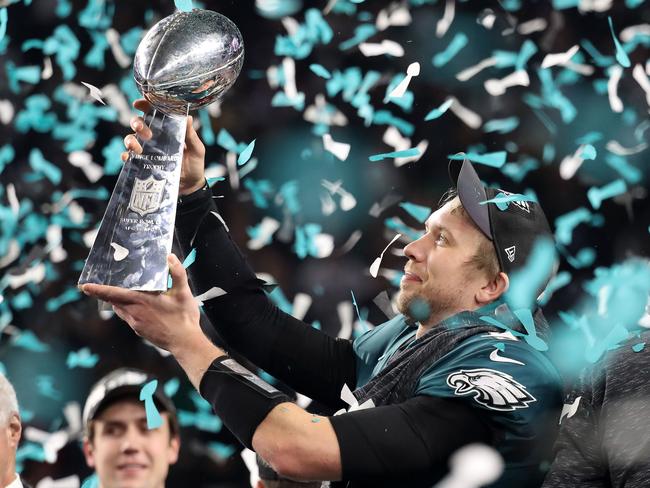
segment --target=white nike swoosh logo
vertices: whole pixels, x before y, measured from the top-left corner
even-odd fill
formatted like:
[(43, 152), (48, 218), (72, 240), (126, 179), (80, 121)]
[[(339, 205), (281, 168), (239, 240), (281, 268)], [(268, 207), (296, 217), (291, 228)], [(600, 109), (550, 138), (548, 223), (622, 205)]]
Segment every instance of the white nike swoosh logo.
[(520, 365), (524, 365), (526, 364), (522, 362), (517, 360), (505, 357), (500, 356), (499, 353), (499, 349), (494, 349), (490, 355), (489, 358), (493, 361), (498, 362), (511, 363)]

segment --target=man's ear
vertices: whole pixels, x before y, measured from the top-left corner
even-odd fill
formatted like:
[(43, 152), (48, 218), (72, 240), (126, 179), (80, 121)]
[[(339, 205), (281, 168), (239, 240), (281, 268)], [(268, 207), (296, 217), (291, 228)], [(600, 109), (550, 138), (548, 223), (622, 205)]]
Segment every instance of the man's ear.
[(503, 295), (509, 289), (509, 279), (507, 274), (503, 272), (500, 272), (491, 279), (486, 282), (483, 287), (480, 288), (475, 295), (475, 299), (481, 306), (493, 302)]
[(20, 418), (17, 413), (14, 413), (10, 416), (8, 424), (10, 435), (10, 446), (16, 449), (20, 441), (22, 432), (22, 428)]
[(176, 463), (178, 459), (179, 455), (180, 445), (180, 437), (177, 435), (171, 438), (170, 443), (168, 449), (168, 459), (170, 466)]
[(83, 451), (88, 467), (95, 468), (94, 456), (94, 452), (92, 442), (86, 437), (84, 437), (82, 447)]

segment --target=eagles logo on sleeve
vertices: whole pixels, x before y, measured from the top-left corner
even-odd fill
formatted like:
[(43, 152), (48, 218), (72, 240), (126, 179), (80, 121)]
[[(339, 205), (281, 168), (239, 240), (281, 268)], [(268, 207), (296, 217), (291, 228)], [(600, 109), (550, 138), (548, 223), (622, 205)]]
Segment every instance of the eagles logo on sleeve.
[(514, 380), (510, 375), (491, 369), (481, 368), (483, 369), (462, 370), (452, 373), (447, 378), (447, 384), (455, 390), (455, 395), (473, 395), (475, 401), (490, 409), (501, 411), (511, 411), (516, 409), (527, 408), (528, 404), (537, 401), (534, 397), (526, 391), (526, 387)]

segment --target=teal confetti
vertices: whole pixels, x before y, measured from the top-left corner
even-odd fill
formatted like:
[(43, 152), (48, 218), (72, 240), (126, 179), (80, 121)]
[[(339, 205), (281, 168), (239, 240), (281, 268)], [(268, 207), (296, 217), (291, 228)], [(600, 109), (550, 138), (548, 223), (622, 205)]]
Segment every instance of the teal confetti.
[(354, 294), (352, 290), (349, 291), (351, 291), (352, 303), (354, 307), (357, 314), (358, 319), (361, 324), (363, 321), (361, 317), (356, 299)]
[(489, 133), (493, 132), (497, 132), (501, 134), (506, 134), (511, 132), (516, 129), (519, 125), (519, 118), (515, 116), (507, 118), (501, 119), (496, 119), (490, 120), (484, 123), (483, 128), (484, 132)]
[(24, 290), (12, 297), (11, 303), (12, 307), (16, 310), (23, 310), (28, 308), (33, 305), (33, 301), (31, 296), (28, 290)]
[(592, 265), (595, 261), (596, 257), (596, 253), (594, 249), (588, 247), (580, 250), (575, 256), (567, 255), (565, 257), (567, 261), (572, 267), (576, 269), (580, 269), (585, 268)]
[(505, 164), (507, 156), (507, 151), (501, 151), (489, 153), (479, 154), (470, 151), (464, 154), (457, 154), (447, 155), (448, 159), (455, 160), (462, 160), (466, 158), (473, 162), (482, 164), (493, 167), (500, 168)]
[(514, 64), (514, 70), (517, 71), (524, 70), (526, 66), (528, 61), (538, 50), (537, 45), (528, 38), (523, 44), (518, 54)]
[(600, 141), (603, 137), (603, 133), (596, 131), (591, 131), (577, 139), (576, 138), (576, 143), (580, 145), (587, 144), (592, 144)]
[(98, 475), (95, 473), (92, 474), (83, 481), (81, 488), (100, 488), (100, 484)]
[(529, 345), (540, 351), (548, 351), (548, 346), (545, 341), (538, 336), (537, 335), (531, 310), (527, 308), (524, 309), (514, 310), (513, 312), (515, 315), (523, 325), (527, 333), (524, 338)]
[(579, 155), (582, 159), (587, 160), (595, 160), (597, 155), (597, 152), (593, 145), (589, 144), (586, 144), (583, 148)]
[(387, 228), (406, 236), (411, 240), (416, 240), (420, 238), (423, 234), (423, 232), (414, 229), (406, 225), (399, 219), (395, 217), (385, 219), (384, 224)]
[(62, 306), (69, 303), (79, 300), (82, 296), (81, 292), (75, 287), (70, 288), (57, 297), (53, 297), (46, 302), (46, 310), (50, 312), (56, 311)]
[(580, 223), (588, 223), (592, 218), (592, 214), (587, 208), (581, 207), (560, 216), (555, 221), (555, 237), (558, 243), (565, 245), (571, 244), (573, 231)]
[[(611, 66), (614, 62), (614, 58), (601, 54), (593, 44), (588, 40), (582, 40), (580, 43), (583, 48), (592, 58), (595, 64), (599, 67), (603, 68)], [(605, 82), (605, 94), (606, 92), (606, 80)]]
[(630, 59), (617, 38), (614, 31), (613, 22), (611, 16), (608, 16), (608, 21), (610, 29), (611, 34), (615, 45), (616, 51), (616, 61), (622, 66), (628, 69), (631, 65)]
[(66, 360), (66, 364), (69, 369), (72, 369), (77, 367), (86, 368), (92, 368), (96, 365), (99, 360), (99, 356), (91, 352), (89, 348), (85, 347), (77, 351), (71, 351), (69, 352)]
[(624, 180), (618, 179), (600, 188), (596, 187), (591, 187), (587, 193), (588, 198), (591, 204), (594, 209), (599, 209), (603, 200), (611, 198), (624, 193), (628, 190)]
[(414, 318), (415, 320), (420, 322), (425, 321), (430, 317), (431, 309), (429, 303), (425, 300), (421, 298), (417, 297), (411, 301), (408, 308), (410, 316)]
[(629, 184), (636, 184), (640, 182), (643, 175), (640, 169), (630, 164), (629, 163), (626, 158), (620, 155), (611, 153), (607, 153), (605, 156), (605, 163), (612, 168), (626, 180)]
[(40, 66), (26, 66), (16, 67), (13, 62), (9, 61), (5, 63), (9, 87), (12, 92), (16, 94), (20, 93), (20, 87), (19, 82), (22, 82), (34, 85), (40, 81), (41, 75), (41, 70)]
[(596, 363), (601, 358), (605, 351), (610, 350), (616, 347), (621, 343), (628, 339), (629, 333), (627, 329), (618, 323), (617, 325), (613, 326), (610, 332), (602, 339), (587, 347), (585, 354), (585, 359), (591, 363)]
[(520, 194), (511, 194), (507, 195), (503, 192), (499, 192), (494, 198), (484, 201), (479, 202), (482, 206), (493, 202), (502, 212), (508, 208), (510, 202), (529, 201), (534, 202), (538, 201), (535, 198)]
[(250, 158), (254, 149), (256, 140), (254, 139), (239, 155), (237, 162), (238, 166), (244, 165)]
[(40, 174), (42, 174), (50, 180), (53, 184), (58, 185), (61, 181), (62, 174), (61, 169), (45, 159), (40, 149), (35, 148), (30, 152), (29, 159), (29, 163), (33, 170)]
[(1, 42), (6, 34), (7, 25), (8, 21), (8, 15), (7, 8), (5, 7), (0, 9), (0, 40)]
[(163, 387), (164, 392), (167, 397), (172, 398), (178, 392), (180, 385), (180, 380), (177, 378), (172, 378), (166, 382)]
[(50, 346), (45, 343), (40, 341), (36, 335), (30, 330), (24, 330), (17, 335), (12, 338), (11, 342), (13, 346), (27, 350), (33, 352), (47, 352), (50, 350)]
[(36, 385), (38, 390), (41, 395), (49, 398), (55, 400), (61, 400), (62, 396), (61, 392), (57, 390), (54, 386), (54, 377), (47, 375), (38, 375), (36, 378)]
[(108, 50), (109, 46), (108, 40), (104, 32), (99, 32), (91, 31), (90, 33), (93, 41), (93, 45), (84, 58), (83, 62), (86, 66), (102, 70), (105, 68), (105, 52)]
[(214, 132), (212, 128), (212, 122), (209, 113), (207, 109), (200, 109), (198, 112), (201, 125), (201, 136), (202, 140), (205, 145), (210, 146), (215, 143), (215, 136)]
[(318, 76), (319, 76), (325, 79), (331, 79), (332, 76), (330, 72), (325, 68), (322, 65), (313, 63), (309, 67), (312, 72)]
[(276, 287), (274, 290), (267, 294), (273, 302), (279, 308), (284, 312), (289, 314), (293, 311), (293, 306), (288, 300), (282, 291), (280, 287)]
[(113, 175), (119, 173), (123, 165), (121, 159), (121, 155), (124, 150), (123, 139), (115, 135), (110, 141), (102, 150), (102, 155), (104, 158), (104, 173), (107, 175)]
[(221, 431), (223, 426), (223, 423), (219, 417), (215, 415), (209, 410), (200, 410), (197, 412), (192, 412), (184, 410), (178, 410), (178, 416), (179, 424), (183, 427), (194, 427), (205, 432), (217, 433)]
[(421, 223), (425, 222), (431, 213), (431, 208), (414, 204), (409, 202), (404, 202), (399, 204), (400, 207), (407, 211), (410, 215)]
[(438, 107), (432, 110), (426, 115), (424, 121), (428, 121), (439, 118), (441, 116), (446, 112), (453, 103), (453, 99), (449, 99), (444, 102)]
[(388, 158), (409, 157), (421, 155), (419, 150), (416, 146), (415, 148), (406, 149), (406, 150), (392, 152), (379, 154), (370, 156), (369, 160), (373, 162), (383, 160)]
[(445, 65), (455, 57), (468, 43), (468, 37), (463, 33), (457, 33), (454, 37), (445, 50), (437, 54), (433, 57), (432, 62), (435, 67), (441, 67)]
[(147, 428), (150, 430), (159, 428), (162, 424), (162, 418), (154, 402), (153, 397), (159, 381), (154, 379), (145, 384), (140, 391), (139, 399), (144, 402), (145, 411), (147, 420)]
[(70, 0), (57, 0), (57, 5), (55, 13), (59, 18), (64, 18), (69, 16), (72, 11), (72, 5)]
[(642, 343), (638, 343), (632, 346), (633, 351), (639, 353), (637, 352), (641, 352), (644, 348), (645, 346), (645, 342), (640, 342)]
[(343, 51), (351, 48), (365, 41), (371, 37), (376, 34), (377, 30), (375, 26), (371, 24), (361, 24), (355, 28), (355, 32), (354, 36), (350, 39), (344, 42), (339, 45), (339, 49)]
[(189, 12), (193, 9), (192, 0), (174, 0), (175, 5), (178, 10), (184, 12)]
[(217, 441), (213, 441), (208, 443), (208, 447), (218, 458), (222, 460), (226, 460), (235, 454), (237, 449), (234, 445), (226, 444)]
[(533, 247), (532, 251), (523, 267), (511, 273), (510, 280), (510, 286), (505, 296), (506, 301), (512, 310), (523, 309), (529, 309), (533, 307), (540, 291), (540, 288), (550, 275), (553, 269), (557, 258), (556, 257), (555, 247), (551, 239), (543, 238), (538, 238)]
[(505, 345), (503, 342), (499, 342), (495, 344), (494, 343), (495, 348), (499, 350), (500, 352), (504, 352), (505, 350)]
[(208, 186), (211, 187), (217, 182), (225, 181), (225, 177), (214, 177), (210, 178), (206, 178), (207, 180)]
[(186, 257), (183, 262), (183, 266), (185, 270), (188, 268), (195, 262), (197, 253), (196, 248), (192, 248), (191, 250)]

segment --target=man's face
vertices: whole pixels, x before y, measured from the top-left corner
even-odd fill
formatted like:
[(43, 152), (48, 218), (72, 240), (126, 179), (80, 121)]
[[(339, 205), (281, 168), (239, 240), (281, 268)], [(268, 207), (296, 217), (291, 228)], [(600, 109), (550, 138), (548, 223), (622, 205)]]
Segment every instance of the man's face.
[(134, 399), (130, 399), (116, 402), (108, 407), (95, 419), (93, 440), (84, 440), (84, 451), (88, 465), (96, 470), (102, 488), (160, 488), (164, 486), (170, 464), (174, 464), (177, 460), (180, 442), (178, 437), (171, 437), (167, 413), (160, 413), (164, 420), (160, 428), (148, 430), (145, 409), (142, 403)]
[[(398, 299), (398, 307), (400, 312), (419, 321), (424, 325), (433, 325), (429, 320), (436, 322), (463, 310), (471, 310), (477, 308), (474, 300), (475, 293), (485, 281), (484, 273), (474, 269), (468, 262), (474, 256), (482, 239), (486, 239), (481, 232), (462, 212), (459, 199), (455, 198), (433, 213), (425, 222), (425, 234), (419, 239), (408, 244), (403, 250), (408, 260), (405, 266), (405, 274), (401, 281)], [(428, 318), (414, 315), (415, 311), (424, 304), (429, 313)]]
[(21, 432), (21, 424), (18, 415), (14, 413), (9, 417), (8, 421), (0, 426), (0, 485), (5, 486), (14, 480), (15, 474), (15, 456), (17, 447), (20, 440)]

